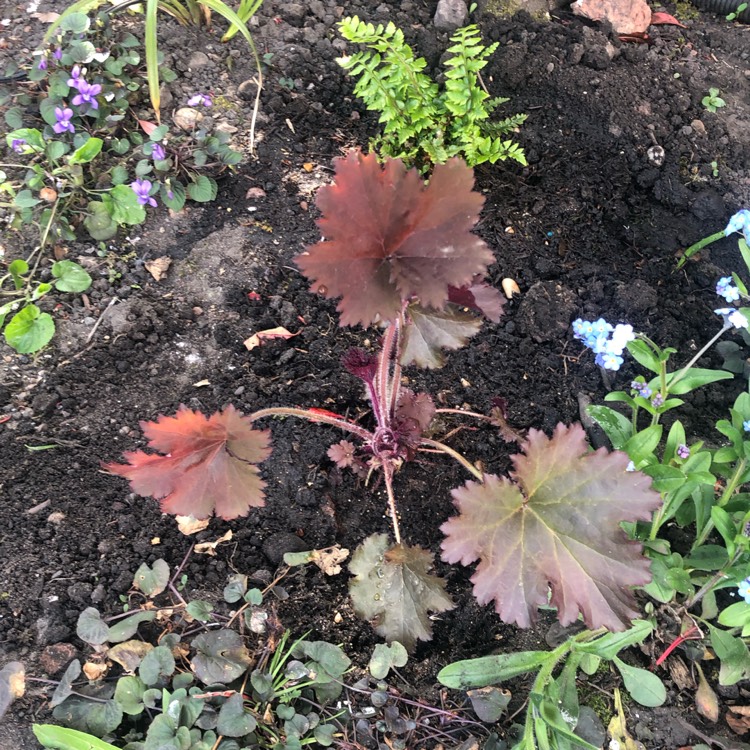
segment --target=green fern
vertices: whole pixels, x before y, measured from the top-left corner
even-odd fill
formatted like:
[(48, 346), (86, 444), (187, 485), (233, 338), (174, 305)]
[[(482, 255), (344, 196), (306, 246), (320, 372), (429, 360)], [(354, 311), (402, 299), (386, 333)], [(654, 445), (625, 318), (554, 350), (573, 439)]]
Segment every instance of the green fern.
[(343, 19), (339, 24), (342, 36), (350, 42), (364, 45), (367, 49), (337, 60), (348, 73), (357, 78), (354, 93), (364, 101), (368, 109), (379, 112), (384, 133), (371, 141), (371, 147), (385, 156), (401, 158), (426, 170), (431, 164), (444, 162), (452, 156), (462, 155), (470, 166), (487, 161), (494, 162), (511, 158), (525, 165), (526, 159), (520, 146), (501, 137), (513, 131), (526, 119), (526, 115), (515, 115), (498, 122), (489, 122), (488, 117), (496, 107), (509, 100), (502, 97), (492, 98), (481, 83), (479, 73), (499, 44), (483, 45), (478, 27), (471, 25), (457, 30), (451, 37), (443, 90), (423, 72), (426, 66), (425, 58), (415, 58), (412, 49), (405, 43), (403, 32), (392, 24), (374, 26), (354, 16)]

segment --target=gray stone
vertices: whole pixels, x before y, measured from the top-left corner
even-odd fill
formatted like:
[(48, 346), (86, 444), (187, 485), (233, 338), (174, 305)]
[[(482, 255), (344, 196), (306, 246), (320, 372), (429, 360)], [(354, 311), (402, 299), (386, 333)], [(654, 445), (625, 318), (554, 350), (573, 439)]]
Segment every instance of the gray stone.
[(192, 70), (206, 67), (211, 64), (209, 57), (205, 53), (197, 50), (196, 52), (192, 53), (188, 61), (188, 68)]
[(445, 31), (454, 31), (465, 24), (468, 16), (468, 12), (464, 0), (439, 0), (436, 12), (433, 21), (436, 28)]

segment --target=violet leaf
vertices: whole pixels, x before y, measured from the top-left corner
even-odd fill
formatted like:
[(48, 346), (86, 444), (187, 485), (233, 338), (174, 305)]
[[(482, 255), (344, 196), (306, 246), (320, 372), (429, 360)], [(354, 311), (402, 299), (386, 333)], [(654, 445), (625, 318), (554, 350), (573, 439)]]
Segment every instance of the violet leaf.
[(404, 366), (414, 364), (421, 367), (433, 369), (442, 367), (445, 361), (441, 349), (455, 350), (464, 346), (470, 337), (476, 334), (481, 326), (481, 321), (471, 314), (461, 311), (451, 304), (443, 310), (426, 309), (418, 305), (411, 305), (408, 310), (407, 324), (404, 330), (404, 340), (400, 362)]
[(410, 547), (400, 544), (391, 546), (386, 534), (375, 534), (366, 538), (353, 555), (349, 569), (355, 577), (350, 583), (350, 591), (355, 611), (358, 616), (371, 622), (376, 632), (389, 642), (398, 641), (409, 651), (413, 650), (418, 640), (431, 640), (432, 629), (428, 613), (446, 611), (455, 607), (445, 592), (445, 581), (429, 573), (432, 563), (431, 554), (418, 547)]
[(401, 159), (387, 159), (381, 168), (375, 154), (364, 155), (352, 150), (347, 157), (335, 161), (335, 184), (320, 188), (316, 202), (323, 216), (317, 223), (325, 239), (295, 258), (295, 262), (312, 282), (312, 290), (329, 298), (339, 298), (340, 325), (370, 324), (377, 321), (390, 321), (400, 314), (403, 303), (416, 298), (426, 307), (441, 309), (448, 300), (449, 286), (461, 287), (484, 275), (494, 258), (486, 244), (470, 231), (477, 221), (484, 199), (473, 187), (473, 171), (458, 157), (436, 166), (428, 184), (424, 183), (416, 169), (407, 170)]
[(533, 428), (521, 447), (525, 454), (512, 456), (515, 468), (511, 479), (486, 474), (483, 483), (471, 481), (451, 493), (461, 515), (444, 523), (443, 560), (465, 564), (480, 560), (472, 579), (475, 597), (483, 604), (494, 599), (496, 610), (503, 620), (526, 628), (535, 622), (538, 607), (550, 604), (557, 608), (559, 621), (564, 625), (574, 622), (581, 613), (588, 628), (606, 627), (611, 630), (622, 631), (630, 619), (638, 616), (631, 587), (647, 584), (650, 579), (650, 561), (641, 554), (641, 544), (628, 540), (620, 525), (624, 521), (647, 521), (660, 503), (660, 496), (650, 488), (651, 480), (641, 472), (627, 472), (628, 456), (622, 452), (609, 453), (603, 448), (590, 454), (582, 426), (558, 424), (551, 439)]

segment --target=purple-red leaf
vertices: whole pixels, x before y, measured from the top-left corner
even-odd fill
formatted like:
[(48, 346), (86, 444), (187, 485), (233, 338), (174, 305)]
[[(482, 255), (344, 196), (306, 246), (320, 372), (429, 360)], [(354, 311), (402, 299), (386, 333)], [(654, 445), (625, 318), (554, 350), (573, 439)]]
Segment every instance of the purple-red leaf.
[(549, 603), (558, 609), (558, 617), (563, 625), (573, 622), (581, 612), (587, 626), (623, 630), (629, 619), (638, 615), (631, 587), (647, 584), (650, 579), (650, 563), (641, 553), (641, 544), (628, 540), (620, 525), (624, 521), (647, 521), (660, 503), (660, 496), (650, 488), (651, 479), (639, 472), (627, 472), (628, 456), (622, 452), (608, 453), (604, 448), (590, 454), (582, 426), (558, 425), (551, 439), (538, 430), (531, 430), (522, 447), (524, 455), (514, 455), (513, 480), (485, 474), (484, 483), (470, 482), (452, 493), (460, 515), (444, 523), (443, 560), (465, 564), (480, 561), (473, 578), (475, 596), (481, 604), (493, 600), (502, 619), (528, 628), (535, 621), (538, 607)]
[(407, 321), (404, 331), (404, 340), (400, 363), (404, 366), (412, 364), (430, 369), (443, 367), (445, 359), (441, 349), (455, 350), (464, 346), (470, 337), (476, 334), (481, 326), (480, 320), (471, 314), (461, 311), (453, 305), (449, 305), (443, 310), (429, 310), (417, 305), (411, 305), (408, 309)]
[(423, 549), (400, 544), (391, 546), (386, 534), (375, 534), (366, 538), (353, 554), (349, 569), (354, 576), (350, 584), (350, 592), (355, 611), (359, 617), (370, 621), (377, 633), (389, 641), (398, 641), (410, 652), (419, 640), (432, 640), (432, 628), (428, 612), (442, 612), (455, 607), (445, 591), (445, 581), (430, 573), (433, 557)]
[(448, 287), (469, 285), (475, 276), (483, 276), (494, 258), (487, 245), (470, 231), (476, 222), (484, 200), (473, 188), (473, 171), (458, 157), (436, 166), (427, 186), (415, 169), (407, 170), (400, 159), (388, 159), (382, 168), (374, 154), (365, 156), (352, 150), (347, 157), (336, 160), (336, 183), (319, 189), (316, 202), (323, 215), (318, 224), (325, 239), (298, 256), (295, 261), (312, 283), (312, 289), (330, 298), (339, 298), (340, 325), (370, 324), (376, 321), (392, 320), (400, 313), (403, 303), (416, 298), (426, 307), (441, 309), (448, 299)]
[(481, 313), (491, 321), (496, 323), (500, 320), (506, 300), (502, 297), (498, 290), (483, 281), (481, 277), (477, 277), (468, 285), (460, 287), (448, 287), (449, 301), (459, 306), (466, 307)]
[(261, 507), (264, 503), (264, 482), (260, 479), (257, 465), (270, 455), (270, 432), (254, 429), (250, 420), (231, 406), (208, 417), (181, 405), (175, 417), (159, 416), (156, 422), (140, 422), (150, 447), (166, 455), (150, 454), (140, 451), (124, 453), (127, 464), (105, 464), (104, 469), (129, 479), (134, 492), (143, 496), (152, 496), (159, 499), (163, 512), (181, 515), (190, 515), (198, 519), (207, 518), (213, 514), (227, 520), (246, 515), (251, 507)]
[(435, 414), (436, 410), (433, 400), (428, 394), (424, 393), (415, 394), (411, 389), (402, 388), (395, 411), (396, 430), (406, 444), (413, 446), (418, 444), (423, 434), (429, 426)]
[(328, 457), (340, 468), (350, 467), (354, 464), (355, 458), (356, 448), (354, 444), (347, 440), (343, 440), (329, 447), (327, 453)]

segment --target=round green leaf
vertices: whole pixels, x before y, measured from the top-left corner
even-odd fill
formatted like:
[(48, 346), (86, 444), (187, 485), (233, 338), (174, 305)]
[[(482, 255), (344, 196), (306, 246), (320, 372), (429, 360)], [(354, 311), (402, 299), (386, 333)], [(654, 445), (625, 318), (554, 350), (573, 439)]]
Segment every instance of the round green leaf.
[(67, 31), (73, 34), (80, 34), (88, 30), (90, 24), (90, 20), (86, 14), (81, 12), (73, 12), (69, 14), (64, 13), (60, 21), (60, 27), (62, 31)]
[(659, 707), (666, 701), (666, 689), (662, 681), (654, 673), (627, 664), (617, 657), (612, 660), (620, 672), (626, 689), (633, 699), (640, 704), (647, 707)]
[(27, 354), (35, 352), (46, 346), (54, 335), (55, 327), (52, 317), (47, 313), (42, 313), (36, 305), (28, 305), (12, 317), (5, 329), (4, 334), (7, 343), (16, 351), (21, 354)]
[(139, 675), (144, 684), (150, 686), (154, 685), (163, 677), (170, 677), (174, 672), (176, 667), (174, 658), (170, 650), (163, 646), (158, 646), (145, 655), (139, 667)]
[(244, 709), (242, 696), (236, 692), (224, 703), (219, 712), (217, 730), (219, 734), (229, 737), (242, 737), (254, 731), (257, 725), (255, 718), (248, 712)]
[(101, 138), (91, 137), (68, 158), (69, 165), (90, 163), (101, 151), (103, 146), (103, 141)]
[(114, 695), (114, 699), (120, 706), (125, 714), (132, 715), (138, 715), (144, 711), (144, 704), (142, 700), (146, 687), (145, 683), (139, 678), (135, 676), (124, 676), (118, 680)]
[(78, 264), (72, 261), (66, 260), (62, 260), (54, 263), (51, 270), (52, 274), (57, 280), (54, 285), (59, 291), (68, 292), (82, 292), (89, 288), (92, 282), (90, 275)]
[(186, 197), (185, 189), (182, 184), (175, 180), (171, 180), (169, 189), (164, 185), (161, 186), (160, 194), (163, 203), (170, 209), (176, 212), (181, 211), (185, 203)]
[(193, 182), (189, 183), (187, 187), (187, 193), (188, 197), (197, 202), (211, 202), (217, 197), (218, 187), (215, 180), (204, 175), (200, 175), (195, 177)]
[(92, 607), (87, 607), (79, 616), (76, 628), (76, 632), (79, 638), (85, 642), (92, 645), (99, 645), (106, 642), (109, 634), (109, 627), (102, 621), (99, 611)]
[(120, 224), (136, 225), (145, 222), (146, 214), (144, 207), (138, 203), (137, 197), (134, 191), (127, 185), (117, 185), (107, 194), (102, 194), (102, 199), (113, 220)]
[(108, 209), (103, 202), (96, 201), (91, 201), (87, 206), (89, 213), (84, 220), (84, 224), (89, 234), (94, 240), (101, 241), (107, 240), (113, 237), (117, 232), (117, 224), (112, 218)]
[(188, 603), (186, 610), (188, 615), (201, 622), (207, 622), (212, 619), (211, 614), (213, 610), (213, 605), (209, 602), (199, 600), (195, 600)]

